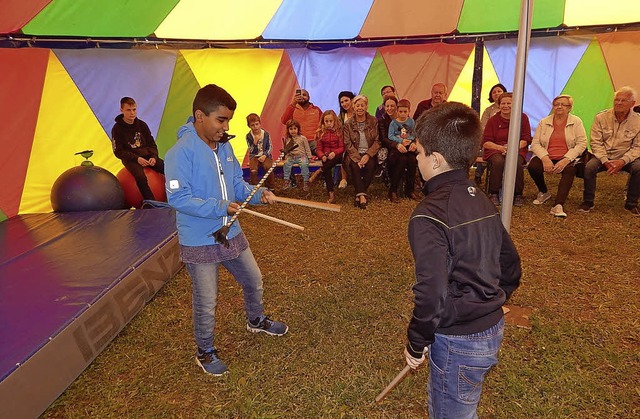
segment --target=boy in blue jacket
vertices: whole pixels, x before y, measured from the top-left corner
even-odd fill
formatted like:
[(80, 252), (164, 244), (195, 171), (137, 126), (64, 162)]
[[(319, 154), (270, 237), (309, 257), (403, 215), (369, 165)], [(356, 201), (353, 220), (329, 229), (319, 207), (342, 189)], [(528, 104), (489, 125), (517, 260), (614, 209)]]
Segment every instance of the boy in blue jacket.
[[(175, 209), (181, 257), (186, 266), (192, 280), (192, 304), (195, 340), (198, 347), (196, 362), (206, 373), (219, 376), (227, 372), (227, 366), (218, 358), (214, 343), (215, 312), (217, 297), (219, 265), (224, 266), (242, 287), (247, 321), (247, 330), (254, 333), (262, 332), (274, 336), (282, 336), (289, 330), (285, 324), (270, 319), (263, 314), (263, 289), (262, 276), (243, 232), (237, 220), (231, 226), (227, 235), (228, 246), (216, 242), (212, 234), (222, 228), (240, 206), (236, 201), (245, 201), (253, 187), (244, 181), (241, 167), (234, 155), (231, 145), (223, 140), (236, 108), (236, 101), (221, 87), (209, 84), (198, 91), (193, 103), (193, 115), (186, 124), (179, 129), (177, 142), (165, 155), (166, 186), (168, 203)], [(275, 195), (265, 188), (260, 188), (251, 200), (250, 204), (275, 203)]]
[(415, 369), (429, 356), (428, 406), (430, 418), (477, 418), (476, 411), (486, 374), (498, 362), (497, 358), (503, 335), (504, 323), (502, 306), (519, 285), (521, 270), (519, 255), (493, 204), (468, 178), (468, 169), (476, 157), (482, 131), (477, 112), (465, 105), (451, 101), (424, 112), (417, 121), (416, 127), (418, 167), (425, 183), (423, 200), (414, 211), (409, 222), (409, 241), (415, 262), (414, 307), (408, 330), (408, 342), (404, 351), (407, 364)]

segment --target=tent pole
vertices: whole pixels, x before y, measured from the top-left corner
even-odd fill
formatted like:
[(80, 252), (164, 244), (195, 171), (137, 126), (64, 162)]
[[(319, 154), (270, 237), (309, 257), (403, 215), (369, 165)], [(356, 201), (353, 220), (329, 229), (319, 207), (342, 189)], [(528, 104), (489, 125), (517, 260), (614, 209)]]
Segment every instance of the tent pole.
[(506, 158), (504, 172), (504, 179), (502, 191), (503, 195), (501, 218), (503, 224), (506, 230), (509, 231), (511, 222), (517, 165), (519, 164), (518, 159), (519, 146), (521, 127), (521, 116), (523, 109), (523, 101), (527, 60), (531, 31), (531, 25), (534, 0), (521, 0), (521, 11), (517, 45), (515, 72), (513, 91), (512, 105)]
[(480, 114), (480, 110), (482, 83), (483, 56), (484, 50), (484, 41), (482, 38), (478, 38), (475, 43), (474, 66), (472, 80), (472, 90), (471, 107), (475, 110)]

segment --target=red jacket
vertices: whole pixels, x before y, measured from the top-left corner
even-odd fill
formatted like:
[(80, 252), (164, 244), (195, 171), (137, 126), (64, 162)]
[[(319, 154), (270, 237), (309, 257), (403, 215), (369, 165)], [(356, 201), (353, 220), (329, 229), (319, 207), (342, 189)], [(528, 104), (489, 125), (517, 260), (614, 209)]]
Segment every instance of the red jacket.
[(344, 151), (344, 142), (341, 134), (333, 130), (327, 130), (318, 140), (316, 146), (316, 153), (319, 158), (321, 158), (325, 155), (327, 155), (331, 152), (334, 152), (337, 156), (341, 155)]
[(300, 134), (304, 136), (310, 141), (314, 139), (321, 120), (322, 112), (320, 108), (310, 103), (306, 110), (299, 105), (294, 106), (288, 105), (286, 108), (281, 118), (281, 123), (286, 124), (288, 120), (293, 119), (300, 123), (301, 129)]

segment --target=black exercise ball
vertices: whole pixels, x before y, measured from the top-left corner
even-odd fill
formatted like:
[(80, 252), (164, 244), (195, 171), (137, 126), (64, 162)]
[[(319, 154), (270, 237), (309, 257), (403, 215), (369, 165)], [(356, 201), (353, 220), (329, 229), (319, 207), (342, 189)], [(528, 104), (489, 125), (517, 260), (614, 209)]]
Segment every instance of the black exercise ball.
[(125, 208), (123, 189), (115, 175), (104, 169), (96, 166), (76, 166), (62, 173), (55, 182), (51, 191), (51, 203), (54, 211), (59, 212), (117, 210)]

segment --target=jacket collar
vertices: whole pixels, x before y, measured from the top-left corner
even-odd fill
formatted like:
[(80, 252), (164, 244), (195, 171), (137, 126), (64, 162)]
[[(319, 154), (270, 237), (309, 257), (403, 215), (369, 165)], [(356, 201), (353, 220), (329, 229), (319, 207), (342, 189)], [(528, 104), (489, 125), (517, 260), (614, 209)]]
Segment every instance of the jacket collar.
[(423, 193), (426, 195), (436, 190), (443, 185), (450, 182), (454, 182), (467, 181), (468, 179), (467, 175), (467, 171), (463, 169), (455, 169), (440, 174), (435, 176), (425, 183), (423, 189)]

